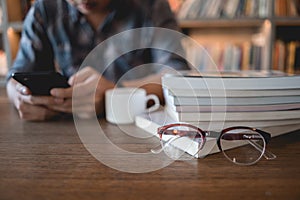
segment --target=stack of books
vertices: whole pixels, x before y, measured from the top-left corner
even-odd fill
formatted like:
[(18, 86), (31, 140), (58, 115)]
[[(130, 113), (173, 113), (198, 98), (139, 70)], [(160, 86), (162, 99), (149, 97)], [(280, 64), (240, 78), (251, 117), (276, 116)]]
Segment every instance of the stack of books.
[[(162, 85), (165, 97), (165, 106), (164, 110), (140, 115), (135, 117), (135, 125), (158, 137), (157, 130), (160, 126), (176, 122), (193, 124), (204, 130), (212, 130), (218, 132), (225, 128), (233, 126), (248, 126), (261, 129), (270, 133), (272, 137), (287, 133), (296, 130), (300, 129), (300, 76), (288, 76), (280, 72), (239, 71), (234, 73), (222, 72), (222, 74), (210, 73), (201, 74), (197, 73), (184, 72), (181, 74), (165, 74), (162, 78)], [(219, 150), (216, 143), (219, 134), (212, 134), (207, 137), (206, 145), (198, 152), (198, 142), (193, 140), (189, 141), (192, 148), (187, 148), (185, 143), (179, 143), (174, 146), (197, 158), (202, 158), (209, 154), (217, 153)], [(226, 149), (233, 147), (224, 147)]]
[(162, 84), (164, 92), (166, 105), (165, 109), (169, 116), (175, 121), (185, 122), (197, 125), (204, 129), (219, 129), (238, 125), (249, 126), (258, 128), (292, 124), (300, 124), (300, 76), (288, 76), (272, 72), (265, 73), (253, 71), (241, 72), (236, 73), (210, 74), (211, 75), (195, 73), (181, 75), (167, 74), (162, 77)]

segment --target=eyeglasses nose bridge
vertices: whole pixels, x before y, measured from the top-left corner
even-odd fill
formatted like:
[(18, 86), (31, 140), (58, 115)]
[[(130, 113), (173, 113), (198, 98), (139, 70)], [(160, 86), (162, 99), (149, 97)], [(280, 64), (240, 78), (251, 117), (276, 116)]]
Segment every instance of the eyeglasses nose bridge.
[(205, 135), (206, 136), (210, 136), (210, 131), (204, 131)]
[(211, 136), (215, 137), (219, 135), (220, 133), (216, 131), (204, 131), (206, 138), (207, 136)]

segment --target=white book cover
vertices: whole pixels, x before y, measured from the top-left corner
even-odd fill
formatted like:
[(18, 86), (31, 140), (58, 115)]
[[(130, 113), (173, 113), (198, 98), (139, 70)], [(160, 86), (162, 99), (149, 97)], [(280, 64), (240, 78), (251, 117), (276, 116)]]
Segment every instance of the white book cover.
[(201, 105), (213, 105), (211, 106), (217, 105), (222, 106), (220, 105), (227, 106), (235, 106), (239, 105), (243, 106), (250, 105), (262, 105), (279, 104), (283, 104), (300, 103), (300, 95), (298, 96), (285, 96), (263, 97), (258, 97), (260, 96), (254, 97), (187, 97), (175, 96), (167, 95), (169, 96), (165, 96), (166, 100), (174, 105), (192, 105), (196, 106)]
[(276, 111), (285, 110), (300, 109), (300, 103), (293, 103), (289, 104), (279, 104), (259, 105), (249, 105), (239, 106), (241, 105), (233, 106), (210, 106), (212, 105), (204, 106), (200, 106), (202, 105), (196, 106), (192, 106), (186, 105), (188, 106), (181, 106), (183, 105), (176, 106), (172, 104), (168, 104), (169, 107), (173, 110), (177, 112), (243, 112), (264, 111)]
[(216, 73), (214, 76), (210, 76), (198, 74), (183, 75), (165, 74), (162, 78), (162, 84), (163, 88), (166, 88), (171, 90), (175, 88), (178, 89), (187, 89), (192, 90), (204, 89), (235, 90), (268, 90), (277, 89), (275, 90), (284, 89), (300, 89), (300, 76), (273, 76), (254, 74), (249, 74), (249, 76), (245, 76), (242, 71), (239, 76), (239, 73), (232, 76), (225, 75)]
[(279, 96), (300, 96), (300, 89), (281, 89), (261, 90), (229, 90), (223, 91), (225, 90), (211, 89), (212, 90), (206, 89), (179, 89), (173, 88), (171, 89), (167, 89), (166, 88), (167, 92), (166, 94), (174, 96), (191, 97), (252, 97)]
[(264, 111), (242, 112), (177, 112), (168, 106), (166, 106), (167, 111), (170, 116), (175, 120), (180, 121), (235, 121), (244, 121), (267, 120), (281, 120), (300, 119), (300, 109), (294, 110), (271, 111)]
[[(169, 117), (165, 111), (159, 111), (151, 113), (136, 116), (135, 121), (135, 125), (140, 128), (157, 137), (159, 137), (157, 133), (157, 129), (162, 126), (167, 125), (165, 124), (175, 123), (176, 121)], [(216, 143), (218, 135), (214, 135), (207, 138), (206, 143), (201, 151), (197, 154), (195, 154), (198, 149), (198, 142), (193, 141), (193, 148), (189, 148), (187, 152), (188, 154), (193, 155), (197, 158), (202, 158), (207, 155), (219, 152), (219, 150)], [(296, 130), (300, 129), (300, 123), (292, 124), (288, 124), (288, 120), (286, 124), (272, 124), (268, 127), (263, 127), (262, 130), (269, 132), (271, 135), (273, 137), (290, 132)], [(221, 126), (215, 122), (209, 123), (210, 125), (206, 127), (204, 123), (197, 123), (193, 125), (195, 125), (204, 130), (213, 130), (232, 126), (243, 125), (238, 122), (235, 124), (225, 123), (225, 124), (221, 122)], [(178, 144), (177, 148), (184, 150), (187, 148), (182, 144)], [(251, 126), (254, 127), (259, 128), (259, 126)], [(259, 122), (257, 120), (257, 125)], [(255, 125), (255, 123), (252, 124)]]

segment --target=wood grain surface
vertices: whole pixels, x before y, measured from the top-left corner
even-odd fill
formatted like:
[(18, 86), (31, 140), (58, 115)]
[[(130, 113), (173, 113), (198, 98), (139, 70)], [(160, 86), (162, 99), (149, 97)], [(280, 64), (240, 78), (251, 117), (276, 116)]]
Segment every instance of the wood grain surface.
[[(13, 107), (8, 101), (3, 88), (0, 96), (0, 199), (6, 200), (20, 199), (24, 200), (31, 199), (48, 199), (59, 200), (78, 199), (82, 200), (97, 199), (166, 199), (263, 199), (300, 199), (300, 132), (296, 131), (273, 138), (268, 148), (279, 157), (271, 162), (263, 159), (254, 166), (244, 167), (234, 165), (225, 159), (222, 154), (215, 154), (202, 159), (195, 159), (188, 161), (177, 161), (162, 169), (147, 173), (126, 173), (107, 167), (93, 157), (84, 147), (77, 133), (72, 119), (63, 119), (55, 121), (35, 123), (22, 121)], [(129, 151), (142, 152), (149, 148), (148, 141), (137, 139), (128, 135), (120, 134), (120, 127), (107, 123), (104, 119), (100, 120), (101, 125), (113, 143)], [(143, 133), (142, 130), (132, 125), (122, 127), (133, 133)], [(122, 160), (126, 166), (126, 157)]]

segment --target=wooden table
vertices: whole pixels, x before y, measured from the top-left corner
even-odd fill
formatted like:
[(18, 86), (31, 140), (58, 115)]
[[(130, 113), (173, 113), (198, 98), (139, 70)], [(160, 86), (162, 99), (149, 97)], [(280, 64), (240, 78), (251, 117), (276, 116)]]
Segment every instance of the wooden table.
[[(300, 132), (297, 131), (273, 138), (268, 148), (279, 157), (275, 160), (269, 161), (262, 159), (258, 164), (248, 167), (236, 166), (225, 159), (222, 154), (215, 154), (199, 160), (195, 159), (187, 162), (177, 161), (165, 168), (149, 173), (139, 173), (135, 174), (122, 172), (107, 167), (90, 155), (83, 145), (75, 129), (74, 122), (70, 119), (41, 123), (25, 122), (19, 119), (15, 110), (8, 102), (2, 89), (1, 92), (0, 111), (0, 199), (53, 199), (57, 200), (80, 199), (161, 199), (280, 199), (300, 199)], [(109, 137), (121, 146), (133, 150), (138, 149), (144, 145), (127, 136), (121, 136), (120, 131), (117, 127), (102, 120), (101, 123), (106, 131), (110, 132)], [(144, 131), (134, 126), (126, 126), (132, 133)], [(126, 157), (123, 162), (126, 164)]]

